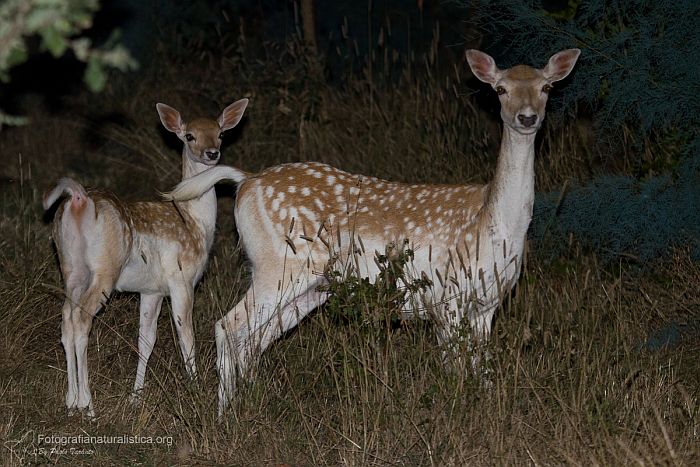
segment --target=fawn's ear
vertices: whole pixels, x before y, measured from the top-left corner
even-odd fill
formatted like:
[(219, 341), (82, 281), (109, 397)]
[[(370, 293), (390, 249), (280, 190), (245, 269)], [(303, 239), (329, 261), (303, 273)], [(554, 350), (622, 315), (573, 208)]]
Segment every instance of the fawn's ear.
[(161, 122), (166, 129), (180, 136), (184, 135), (185, 126), (178, 111), (175, 109), (163, 103), (157, 103), (156, 106)]
[(235, 102), (224, 109), (217, 120), (222, 131), (230, 129), (236, 126), (240, 121), (249, 102), (248, 98), (244, 98)]
[(544, 77), (552, 82), (561, 80), (567, 77), (574, 67), (581, 52), (580, 49), (566, 49), (555, 54), (550, 58), (548, 63), (543, 70)]
[(500, 71), (497, 67), (493, 58), (485, 53), (474, 49), (466, 50), (466, 57), (471, 70), (476, 77), (481, 81), (494, 86), (496, 82), (500, 79), (501, 75)]

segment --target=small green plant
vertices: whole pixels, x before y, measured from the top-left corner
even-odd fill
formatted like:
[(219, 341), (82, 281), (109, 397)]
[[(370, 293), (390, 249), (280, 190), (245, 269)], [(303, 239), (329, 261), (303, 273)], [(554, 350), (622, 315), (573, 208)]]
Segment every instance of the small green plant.
[(340, 260), (337, 255), (332, 258), (324, 274), (329, 284), (323, 287), (330, 295), (325, 307), (327, 314), (336, 322), (359, 325), (361, 332), (375, 339), (384, 339), (391, 330), (397, 328), (403, 321), (402, 313), (406, 308), (412, 296), (425, 291), (432, 284), (427, 277), (411, 278), (406, 273), (406, 268), (413, 260), (414, 254), (407, 239), (400, 245), (388, 244), (384, 253), (375, 255), (375, 262), (379, 270), (375, 281), (371, 282), (368, 277), (361, 277), (351, 261), (344, 271), (337, 267)]

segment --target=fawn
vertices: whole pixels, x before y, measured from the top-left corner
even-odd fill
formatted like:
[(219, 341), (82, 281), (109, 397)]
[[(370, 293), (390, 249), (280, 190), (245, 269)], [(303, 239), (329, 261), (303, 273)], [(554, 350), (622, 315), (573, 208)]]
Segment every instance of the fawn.
[[(361, 277), (375, 278), (380, 269), (374, 260), (374, 252), (383, 252), (388, 245), (410, 242), (415, 258), (405, 267), (407, 276), (428, 278), (432, 285), (420, 299), (429, 305), (405, 311), (409, 314), (435, 319), (440, 344), (452, 343), (465, 316), (470, 326), (473, 343), (483, 344), (489, 337), (494, 312), (518, 279), (534, 200), (534, 159), (536, 134), (544, 119), (546, 102), (553, 83), (565, 78), (572, 71), (581, 51), (572, 48), (554, 54), (542, 70), (521, 64), (501, 71), (491, 56), (473, 49), (465, 54), (473, 74), (495, 90), (501, 103), (502, 138), (495, 176), (488, 185), (438, 185), (397, 183), (345, 172), (321, 163), (293, 163), (272, 167), (253, 175), (232, 167), (218, 166), (182, 182), (165, 198), (176, 200), (195, 198), (221, 180), (232, 180), (238, 184), (235, 213), (241, 244), (252, 265), (252, 283), (244, 298), (215, 325), (218, 370), (220, 378), (218, 411), (220, 415), (235, 391), (236, 368), (242, 376), (265, 348), (327, 299), (322, 271), (331, 263), (336, 268), (350, 262)], [(480, 356), (475, 351), (471, 364), (477, 366)]]
[[(194, 337), (192, 325), (193, 290), (204, 271), (214, 236), (217, 203), (214, 190), (206, 190), (201, 196), (186, 202), (123, 202), (110, 193), (98, 190), (87, 190), (71, 178), (63, 178), (43, 199), (44, 208), (48, 209), (60, 198), (67, 194), (67, 199), (57, 210), (53, 225), (53, 235), (65, 284), (65, 299), (62, 310), (62, 342), (66, 353), (68, 386), (65, 402), (69, 410), (86, 409), (89, 416), (94, 416), (87, 366), (87, 346), (93, 319), (114, 290), (140, 293), (139, 358), (132, 398), (132, 403), (138, 403), (144, 383), (146, 368), (156, 339), (157, 321), (164, 296), (170, 296), (173, 316), (186, 369), (191, 378), (196, 376)], [(186, 123), (175, 108), (160, 103), (156, 106), (163, 126), (184, 142), (182, 154), (182, 178), (192, 177), (219, 162), (222, 132), (237, 126), (249, 101), (242, 99), (226, 107), (216, 120), (199, 118)]]

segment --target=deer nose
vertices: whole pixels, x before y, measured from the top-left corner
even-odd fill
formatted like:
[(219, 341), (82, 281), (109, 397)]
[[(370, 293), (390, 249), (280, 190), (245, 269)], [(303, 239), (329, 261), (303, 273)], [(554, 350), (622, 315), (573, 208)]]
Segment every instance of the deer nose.
[(205, 154), (210, 160), (214, 160), (218, 159), (219, 155), (220, 155), (220, 151), (215, 149), (207, 149), (206, 151), (205, 149)]
[(530, 127), (534, 125), (535, 124), (537, 120), (537, 116), (536, 114), (527, 116), (523, 114), (519, 114), (517, 117), (519, 121), (522, 125), (526, 127)]

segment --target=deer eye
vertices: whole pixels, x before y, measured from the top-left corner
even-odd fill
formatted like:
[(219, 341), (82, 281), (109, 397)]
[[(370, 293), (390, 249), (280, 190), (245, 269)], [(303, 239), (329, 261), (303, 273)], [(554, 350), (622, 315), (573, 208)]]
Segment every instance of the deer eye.
[(218, 136), (219, 139), (223, 139), (224, 133), (222, 132), (220, 132)]
[(542, 88), (542, 92), (547, 93), (549, 93), (552, 89), (552, 85), (548, 84), (545, 84)]
[(506, 94), (506, 89), (502, 86), (497, 86), (495, 89), (498, 95), (501, 95)]
[(189, 142), (194, 141), (195, 139), (195, 138), (192, 134), (188, 133), (185, 136), (186, 140)]

